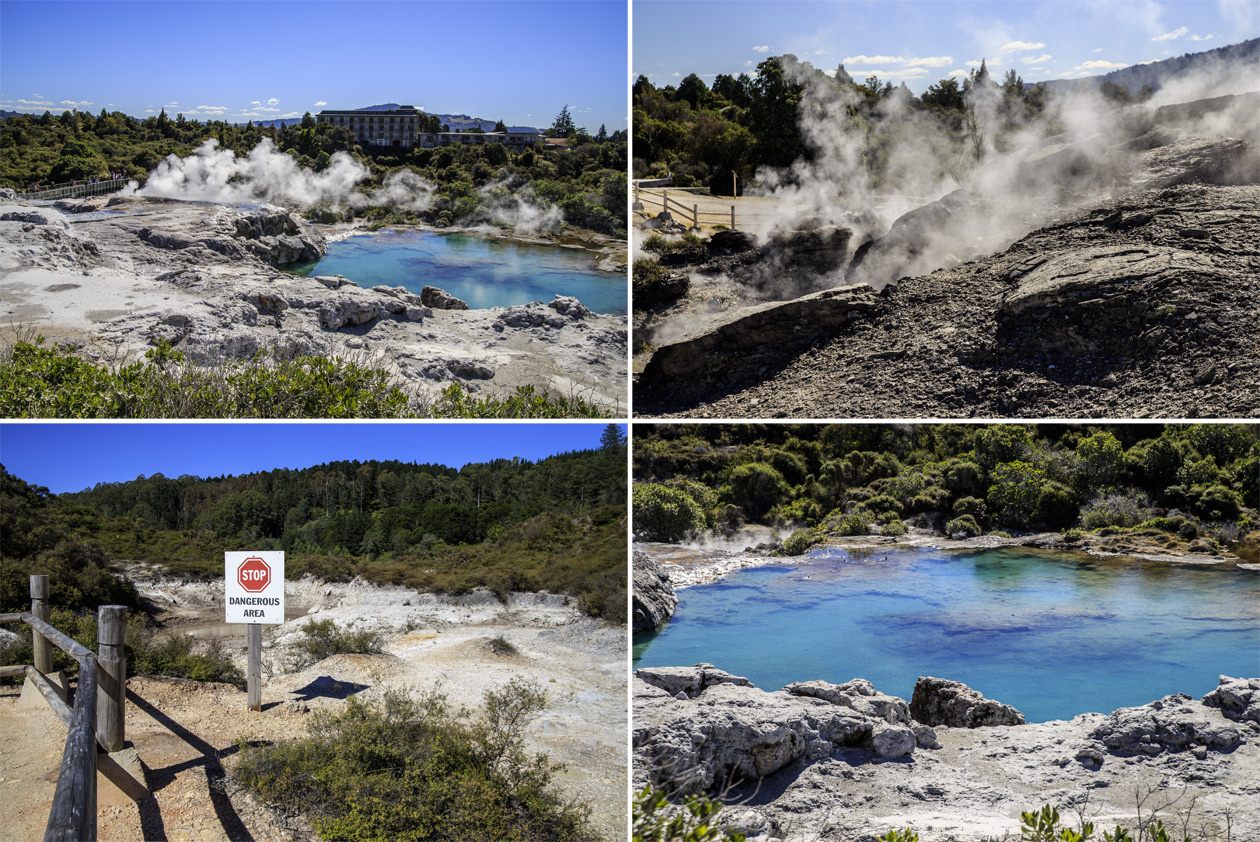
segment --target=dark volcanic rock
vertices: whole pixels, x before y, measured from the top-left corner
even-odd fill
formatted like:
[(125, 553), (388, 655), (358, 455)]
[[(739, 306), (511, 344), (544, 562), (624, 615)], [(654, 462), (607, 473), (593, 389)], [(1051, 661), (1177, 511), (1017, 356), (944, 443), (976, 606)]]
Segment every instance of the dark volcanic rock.
[(685, 377), (719, 375), (734, 365), (746, 364), (764, 350), (777, 354), (786, 349), (807, 346), (822, 336), (830, 337), (853, 320), (865, 317), (876, 309), (879, 300), (869, 286), (860, 284), (812, 294), (787, 302), (777, 302), (736, 311), (710, 329), (686, 337), (657, 349), (643, 371), (641, 382)]
[(891, 284), (855, 330), (818, 331), (814, 342), (775, 347), (772, 339), (721, 359), (721, 377), (710, 377), (702, 365), (687, 366), (677, 377), (638, 377), (634, 411), (647, 416), (849, 418), (1154, 417), (1158, 418), (1255, 417), (1260, 407), (1260, 249), (1260, 187), (1192, 184), (1110, 200), (1060, 217), (1046, 216), (1036, 230), (994, 256)]
[(660, 562), (644, 553), (636, 551), (633, 556), (633, 633), (655, 629), (671, 617), (678, 600), (668, 576)]
[(970, 728), (1004, 725), (1023, 725), (1025, 721), (1024, 715), (1013, 707), (986, 698), (962, 683), (933, 677), (920, 677), (916, 683), (909, 708), (910, 714), (915, 721), (931, 726), (939, 725)]

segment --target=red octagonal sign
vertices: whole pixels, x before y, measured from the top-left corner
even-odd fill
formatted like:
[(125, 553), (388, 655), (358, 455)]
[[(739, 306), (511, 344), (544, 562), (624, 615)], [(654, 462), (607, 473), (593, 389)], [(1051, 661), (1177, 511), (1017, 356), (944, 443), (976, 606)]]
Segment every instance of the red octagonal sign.
[(268, 564), (261, 557), (248, 557), (238, 566), (237, 577), (238, 582), (244, 590), (254, 593), (263, 591), (271, 582), (271, 570)]

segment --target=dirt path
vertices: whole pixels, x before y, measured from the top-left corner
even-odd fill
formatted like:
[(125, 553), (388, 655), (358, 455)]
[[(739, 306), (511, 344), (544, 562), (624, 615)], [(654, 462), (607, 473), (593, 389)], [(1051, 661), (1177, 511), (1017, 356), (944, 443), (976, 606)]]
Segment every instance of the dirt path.
[[(518, 676), (538, 682), (550, 696), (550, 708), (526, 729), (527, 747), (569, 767), (557, 780), (566, 795), (587, 800), (593, 807), (593, 822), (602, 839), (623, 840), (627, 823), (626, 722), (627, 649), (624, 633), (582, 617), (558, 595), (514, 594), (505, 606), (486, 592), (448, 600), (401, 589), (306, 582), (286, 583), (287, 603), (309, 605), (310, 614), (264, 631), (263, 712), (247, 711), (244, 692), (229, 685), (140, 676), (128, 680), (127, 735), (145, 765), (153, 797), (138, 806), (103, 778), (98, 778), (98, 823), (100, 840), (297, 840), (313, 838), (298, 817), (285, 818), (258, 806), (227, 779), (242, 741), (293, 739), (304, 735), (311, 710), (342, 707), (350, 696), (367, 700), (391, 688), (420, 692), (438, 685), (454, 705), (477, 709), (485, 693)], [(0, 839), (41, 839), (54, 791), (66, 729), (47, 708), (17, 712), (17, 688), (9, 688), (0, 699), (0, 801), (15, 806)], [(183, 628), (223, 639), (239, 658), (243, 639), (221, 624), (222, 585), (167, 583), (140, 575), (139, 588)], [(334, 656), (296, 672), (285, 672), (302, 624), (313, 617), (377, 628), (387, 639), (384, 654)], [(498, 655), (490, 643), (502, 639), (516, 651)]]

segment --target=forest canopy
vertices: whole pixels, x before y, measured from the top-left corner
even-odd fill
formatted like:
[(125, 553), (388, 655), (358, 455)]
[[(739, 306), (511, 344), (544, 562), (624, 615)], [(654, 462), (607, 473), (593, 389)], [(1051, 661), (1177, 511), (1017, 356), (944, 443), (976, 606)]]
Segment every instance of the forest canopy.
[(690, 425), (658, 424), (634, 429), (634, 531), (639, 539), (673, 541), (708, 530), (728, 531), (748, 523), (805, 530), (798, 543), (819, 539), (828, 534), (903, 534), (910, 525), (950, 535), (976, 535), (992, 531), (1099, 530), (1152, 526), (1191, 539), (1233, 540), (1255, 528), (1260, 497), (1260, 426), (1243, 424), (829, 425), (787, 424)]

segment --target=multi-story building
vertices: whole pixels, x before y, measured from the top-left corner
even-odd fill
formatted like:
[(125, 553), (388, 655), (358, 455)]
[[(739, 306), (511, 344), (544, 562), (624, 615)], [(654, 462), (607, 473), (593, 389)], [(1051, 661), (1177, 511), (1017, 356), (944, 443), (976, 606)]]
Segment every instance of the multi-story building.
[(489, 143), (501, 143), (517, 152), (531, 147), (541, 136), (535, 131), (483, 132), (421, 132), (423, 112), (413, 106), (406, 105), (383, 111), (347, 111), (325, 110), (316, 115), (316, 121), (349, 128), (361, 145), (433, 148), (456, 145), (481, 145)]

